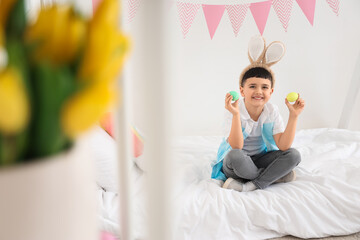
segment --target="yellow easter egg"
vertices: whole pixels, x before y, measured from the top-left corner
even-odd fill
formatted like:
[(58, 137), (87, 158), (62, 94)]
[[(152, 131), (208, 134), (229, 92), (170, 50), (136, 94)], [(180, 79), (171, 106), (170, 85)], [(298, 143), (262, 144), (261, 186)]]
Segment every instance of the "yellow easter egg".
[(295, 102), (298, 98), (299, 97), (298, 94), (299, 93), (293, 92), (289, 93), (287, 96), (287, 100), (290, 102)]

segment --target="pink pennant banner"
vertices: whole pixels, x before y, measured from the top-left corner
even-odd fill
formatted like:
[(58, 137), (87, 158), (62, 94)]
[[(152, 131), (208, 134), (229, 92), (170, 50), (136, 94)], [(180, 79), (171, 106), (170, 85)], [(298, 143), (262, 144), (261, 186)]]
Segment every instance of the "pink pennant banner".
[(250, 4), (250, 9), (261, 35), (263, 34), (268, 17), (271, 6), (272, 1), (270, 0), (268, 1), (253, 3)]
[(249, 8), (250, 4), (241, 4), (239, 5), (226, 5), (225, 7), (228, 13), (233, 29), (235, 36), (236, 38), (237, 36), (240, 28), (246, 16), (248, 8)]
[(128, 0), (127, 8), (128, 16), (128, 21), (130, 24), (134, 18), (137, 12), (141, 2), (141, 0)]
[[(180, 21), (183, 37), (186, 38), (200, 7), (202, 7), (210, 36), (212, 40), (224, 14), (226, 8), (232, 26), (235, 37), (237, 37), (246, 17), (249, 8), (261, 35), (263, 35), (268, 18), (271, 6), (272, 6), (286, 33), (288, 29), (294, 3), (294, 0), (267, 0), (259, 2), (251, 3), (220, 5), (203, 4), (183, 2), (188, 0), (167, 0), (167, 8), (169, 11), (176, 1), (177, 9)], [(314, 23), (316, 0), (295, 0), (312, 26)], [(135, 16), (141, 4), (142, 0), (127, 0), (127, 7), (128, 21), (131, 22)], [(336, 15), (339, 15), (339, 10), (340, 0), (326, 0), (326, 1)], [(101, 0), (92, 0), (94, 12)]]
[(180, 2), (176, 2), (179, 15), (182, 31), (184, 39), (185, 39), (194, 20), (197, 13), (201, 6), (200, 4), (196, 4)]
[(339, 14), (339, 0), (326, 0), (329, 5), (332, 9), (334, 13), (338, 16)]
[(202, 6), (205, 17), (210, 35), (211, 39), (213, 39), (213, 37), (219, 24), (225, 10), (225, 5), (207, 5), (203, 4)]
[(287, 30), (291, 14), (293, 4), (293, 0), (273, 0), (272, 4), (275, 11), (286, 32), (287, 32)]
[(316, 0), (296, 0), (298, 4), (307, 18), (311, 25), (313, 26), (314, 16), (315, 12), (315, 8)]

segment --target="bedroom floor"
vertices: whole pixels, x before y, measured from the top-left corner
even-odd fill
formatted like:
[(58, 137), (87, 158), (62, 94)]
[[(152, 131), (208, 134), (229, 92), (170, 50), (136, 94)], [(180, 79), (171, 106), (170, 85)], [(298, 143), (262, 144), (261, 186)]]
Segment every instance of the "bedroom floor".
[[(349, 235), (341, 236), (337, 236), (322, 238), (310, 238), (313, 239), (317, 239), (334, 240), (351, 240), (360, 239), (360, 232), (357, 233)], [(285, 237), (278, 238), (274, 238), (271, 240), (297, 240), (302, 238), (299, 238), (291, 236), (283, 236)]]

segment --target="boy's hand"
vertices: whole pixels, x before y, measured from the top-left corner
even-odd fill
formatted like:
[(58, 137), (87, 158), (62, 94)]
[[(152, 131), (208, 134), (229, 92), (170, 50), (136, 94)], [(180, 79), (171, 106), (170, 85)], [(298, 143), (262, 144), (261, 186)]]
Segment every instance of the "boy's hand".
[(238, 115), (240, 114), (239, 112), (239, 108), (238, 103), (239, 105), (239, 99), (237, 100), (233, 103), (230, 102), (232, 102), (232, 98), (233, 98), (231, 94), (227, 93), (225, 99), (225, 108), (234, 115)]
[(297, 100), (294, 104), (290, 104), (288, 100), (285, 97), (285, 103), (289, 109), (290, 115), (291, 116), (298, 117), (303, 110), (305, 106), (305, 100), (301, 98), (300, 97), (300, 93), (299, 96)]

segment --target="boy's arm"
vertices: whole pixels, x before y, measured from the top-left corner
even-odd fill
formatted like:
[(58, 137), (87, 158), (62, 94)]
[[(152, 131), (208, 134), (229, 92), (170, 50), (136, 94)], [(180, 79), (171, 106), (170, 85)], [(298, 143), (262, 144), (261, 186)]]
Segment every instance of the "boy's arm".
[(297, 121), (298, 117), (297, 116), (295, 117), (289, 116), (289, 119), (286, 127), (284, 132), (274, 135), (273, 137), (277, 146), (281, 151), (285, 151), (289, 149), (291, 146), (293, 142), (295, 136), (296, 130)]
[(232, 96), (228, 93), (226, 94), (225, 103), (225, 107), (232, 115), (232, 120), (230, 133), (228, 138), (228, 142), (233, 149), (242, 149), (243, 145), (243, 136), (241, 123), (239, 107), (239, 100), (238, 100), (233, 103), (231, 103), (232, 99)]
[(286, 98), (285, 101), (286, 104), (289, 109), (289, 118), (285, 131), (282, 133), (277, 134), (273, 136), (276, 144), (279, 149), (283, 151), (284, 151), (288, 150), (291, 146), (293, 142), (295, 136), (298, 117), (303, 110), (305, 106), (305, 101), (299, 96), (298, 100), (292, 105), (291, 105)]
[(228, 141), (230, 145), (233, 149), (242, 149), (243, 147), (244, 142), (243, 137), (241, 122), (240, 118), (240, 114), (235, 114), (237, 115), (233, 115), (231, 129), (229, 136)]

